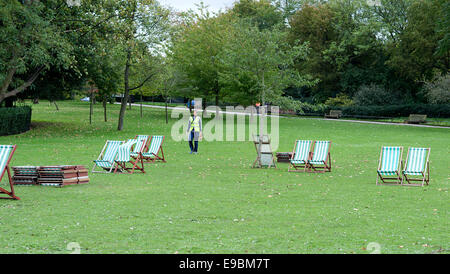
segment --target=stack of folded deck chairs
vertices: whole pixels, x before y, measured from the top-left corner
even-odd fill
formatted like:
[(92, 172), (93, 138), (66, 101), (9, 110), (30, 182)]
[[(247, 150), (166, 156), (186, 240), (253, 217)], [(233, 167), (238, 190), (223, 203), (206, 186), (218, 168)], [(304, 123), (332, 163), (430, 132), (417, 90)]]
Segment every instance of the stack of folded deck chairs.
[(276, 152), (277, 162), (281, 162), (290, 163), (290, 160), (292, 156), (292, 153), (290, 152), (278, 152), (277, 154)]
[(37, 184), (38, 176), (38, 167), (34, 166), (19, 166), (17, 167), (12, 167), (12, 168), (14, 172), (13, 181), (14, 185), (21, 185), (28, 186), (35, 185)]
[(62, 187), (66, 185), (72, 185), (88, 183), (89, 182), (88, 171), (85, 167), (80, 165), (74, 166), (50, 166), (28, 167), (13, 167), (14, 174), (13, 179), (15, 185), (32, 185), (51, 186), (55, 186)]
[(38, 168), (38, 172), (39, 176), (37, 181), (39, 185), (46, 186), (57, 186), (61, 187), (67, 185), (83, 184), (89, 182), (88, 171), (84, 166), (42, 166)]

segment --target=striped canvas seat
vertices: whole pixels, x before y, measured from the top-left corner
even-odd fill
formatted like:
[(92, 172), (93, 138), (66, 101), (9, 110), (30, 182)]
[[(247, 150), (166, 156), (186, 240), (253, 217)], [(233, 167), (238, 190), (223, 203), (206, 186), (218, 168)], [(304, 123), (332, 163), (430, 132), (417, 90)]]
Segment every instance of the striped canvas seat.
[[(307, 160), (308, 162), (311, 152), (311, 148), (313, 141), (309, 140), (296, 140), (290, 161), (290, 163), (288, 168), (288, 172), (306, 172), (308, 165)], [(290, 168), (292, 167), (293, 169)]]
[(330, 153), (331, 141), (314, 141), (313, 145), (314, 147), (314, 152), (313, 150), (312, 156), (310, 160), (308, 160), (308, 166), (315, 172), (331, 172), (331, 160)]
[[(130, 139), (118, 148), (118, 155), (115, 161), (116, 163), (116, 167), (114, 173), (117, 173), (118, 170), (125, 171), (132, 174), (137, 169), (145, 173), (144, 168), (142, 157), (141, 158), (140, 153), (137, 154), (137, 157), (133, 158), (132, 155), (132, 151), (135, 151), (135, 147), (139, 145), (140, 148), (139, 152), (144, 148), (145, 143), (144, 139), (140, 140), (136, 139)], [(141, 167), (138, 166), (138, 163), (141, 163)], [(127, 165), (129, 164), (133, 165), (130, 167)]]
[(296, 146), (294, 152), (293, 158), (289, 161), (292, 163), (295, 164), (305, 164), (308, 160), (309, 158), (312, 141), (308, 140), (297, 140), (296, 142)]
[[(162, 146), (162, 144), (164, 140), (164, 136), (152, 136), (149, 147), (147, 152), (142, 153), (143, 158), (147, 160), (147, 162), (153, 162), (157, 160), (161, 160), (161, 161), (165, 162), (164, 154)], [(161, 151), (162, 156), (158, 156), (160, 151)]]
[(134, 139), (129, 139), (126, 143), (122, 144), (118, 149), (118, 155), (116, 161), (117, 162), (129, 162), (131, 157), (132, 146), (138, 143), (138, 140)]
[(12, 151), (14, 148), (14, 146), (8, 145), (0, 145), (0, 175), (3, 175), (6, 169), (7, 164)]
[(329, 150), (330, 142), (331, 141), (316, 141), (314, 146), (314, 150), (312, 159), (308, 161), (310, 162), (308, 163), (317, 164), (323, 164), (327, 159)]
[[(411, 146), (408, 150), (408, 155), (406, 161), (405, 167), (403, 171), (402, 185), (404, 184), (403, 182), (405, 178), (407, 182), (406, 186), (407, 185), (418, 186), (424, 186), (425, 182), (428, 186), (430, 179), (430, 167), (429, 162), (430, 148), (411, 148)], [(413, 183), (417, 181), (420, 183)], [(421, 176), (418, 179), (417, 176)]]
[(399, 165), (401, 160), (402, 147), (383, 147), (382, 150), (381, 163), (381, 167), (378, 171), (379, 174), (384, 175), (395, 175), (398, 173), (399, 169)]
[(428, 149), (426, 148), (409, 148), (407, 163), (403, 172), (403, 174), (410, 175), (421, 175), (425, 172), (426, 156), (427, 158)]
[(133, 157), (137, 157), (141, 151), (141, 150), (145, 149), (145, 147), (148, 141), (149, 137), (148, 135), (137, 135), (136, 138), (137, 142), (138, 141), (134, 147), (133, 151), (131, 152), (131, 156)]
[(0, 182), (1, 182), (6, 172), (8, 175), (9, 184), (11, 191), (9, 191), (5, 189), (0, 187), (0, 194), (5, 194), (8, 196), (6, 197), (0, 197), (2, 199), (11, 199), (20, 200), (20, 198), (15, 195), (14, 190), (9, 164), (15, 151), (16, 147), (15, 145), (0, 145)]
[(107, 170), (111, 171), (114, 165), (114, 162), (116, 158), (118, 151), (119, 148), (123, 141), (112, 141), (108, 140), (105, 146), (98, 159), (94, 161), (94, 167), (92, 171), (93, 172), (97, 172), (99, 171), (95, 171), (95, 167), (97, 166)]

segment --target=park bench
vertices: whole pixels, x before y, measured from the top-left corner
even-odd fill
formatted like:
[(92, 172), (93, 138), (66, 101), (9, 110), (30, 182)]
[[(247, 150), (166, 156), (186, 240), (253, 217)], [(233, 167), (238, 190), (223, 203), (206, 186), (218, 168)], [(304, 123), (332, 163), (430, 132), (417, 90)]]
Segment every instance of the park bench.
[(406, 123), (411, 124), (415, 124), (426, 123), (427, 115), (417, 114), (410, 114), (409, 118), (406, 121)]
[(340, 110), (330, 110), (329, 114), (325, 114), (325, 118), (329, 118), (338, 119), (342, 116), (342, 111)]

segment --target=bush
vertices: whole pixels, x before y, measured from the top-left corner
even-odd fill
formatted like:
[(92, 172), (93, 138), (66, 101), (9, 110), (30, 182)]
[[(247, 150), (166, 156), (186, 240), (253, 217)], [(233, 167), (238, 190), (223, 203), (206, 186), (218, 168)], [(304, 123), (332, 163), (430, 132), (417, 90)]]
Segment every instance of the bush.
[(450, 117), (450, 104), (411, 104), (397, 105), (375, 106), (359, 106), (355, 105), (344, 107), (334, 107), (323, 105), (313, 105), (305, 104), (303, 110), (306, 115), (322, 116), (327, 113), (332, 109), (341, 110), (343, 111), (343, 116), (361, 118), (374, 118), (407, 117), (411, 114), (425, 114), (431, 118), (446, 118)]
[(22, 107), (6, 108), (0, 108), (0, 136), (18, 134), (29, 130), (31, 123), (31, 116), (32, 112), (31, 107), (27, 106)]
[(383, 87), (379, 85), (373, 84), (368, 85), (362, 85), (358, 90), (353, 98), (355, 105), (364, 106), (375, 106), (388, 105), (398, 101), (398, 99), (392, 93), (388, 91)]
[(343, 93), (339, 93), (335, 98), (329, 98), (325, 103), (326, 105), (331, 106), (349, 106), (353, 104), (353, 103), (352, 99), (348, 97), (349, 96)]
[(450, 104), (430, 105), (432, 104), (410, 104), (406, 105), (397, 105), (375, 106), (353, 106), (341, 108), (344, 116), (363, 117), (407, 117), (411, 114), (424, 114), (431, 118), (443, 118), (450, 117)]
[(424, 85), (424, 89), (428, 102), (432, 104), (449, 104), (450, 102), (450, 74), (446, 74), (439, 77), (433, 81), (431, 82), (426, 82)]

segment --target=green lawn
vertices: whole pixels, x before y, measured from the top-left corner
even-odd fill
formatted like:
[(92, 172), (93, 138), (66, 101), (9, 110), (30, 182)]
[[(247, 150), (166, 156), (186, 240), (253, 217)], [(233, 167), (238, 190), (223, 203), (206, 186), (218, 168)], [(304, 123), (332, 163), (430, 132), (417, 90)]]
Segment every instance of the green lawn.
[[(296, 139), (332, 140), (333, 173), (323, 174), (287, 173), (288, 164), (279, 164), (277, 169), (251, 169), (256, 154), (252, 142), (201, 142), (198, 155), (190, 155), (187, 143), (173, 141), (170, 137), (172, 119), (169, 125), (165, 125), (164, 110), (144, 109), (144, 118), (139, 118), (139, 107), (128, 110), (123, 132), (116, 131), (119, 106), (108, 105), (110, 122), (103, 122), (101, 104), (96, 105), (93, 126), (88, 123), (89, 103), (75, 102), (59, 102), (60, 112), (46, 102), (33, 106), (33, 130), (20, 135), (0, 137), (0, 144), (17, 144), (18, 148), (11, 165), (43, 165), (82, 164), (91, 168), (106, 140), (127, 139), (139, 134), (163, 134), (167, 137), (164, 146), (167, 162), (146, 166), (147, 174), (90, 174), (91, 181), (88, 185), (60, 187), (15, 187), (20, 201), (0, 200), (0, 253), (69, 253), (66, 247), (69, 242), (78, 242), (82, 253), (355, 253), (368, 254), (367, 245), (371, 242), (380, 243), (382, 253), (450, 253), (449, 212), (449, 129), (441, 129), (334, 122), (302, 118), (280, 120), (280, 151), (291, 151)], [(427, 187), (375, 186), (375, 180), (379, 153), (381, 145), (431, 146), (431, 184)]]

